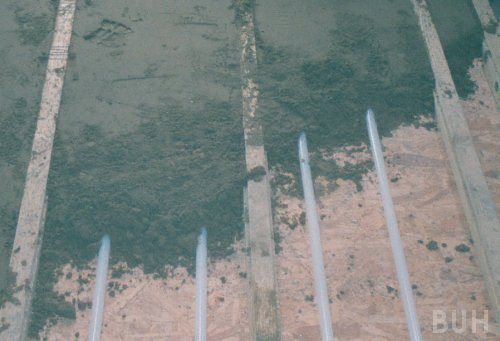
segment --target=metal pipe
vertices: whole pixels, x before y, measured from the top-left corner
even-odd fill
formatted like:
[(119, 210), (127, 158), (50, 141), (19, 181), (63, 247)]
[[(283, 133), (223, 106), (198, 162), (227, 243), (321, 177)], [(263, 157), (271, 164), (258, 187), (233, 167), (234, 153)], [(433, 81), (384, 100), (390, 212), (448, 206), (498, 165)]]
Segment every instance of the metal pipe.
[(88, 341), (99, 341), (100, 339), (103, 315), (104, 302), (107, 284), (107, 278), (110, 247), (110, 239), (108, 235), (105, 235), (102, 239), (101, 245), (98, 257), (97, 270), (94, 292), (92, 306), (92, 312), (89, 330)]
[(383, 155), (374, 115), (372, 110), (368, 108), (366, 118), (371, 147), (379, 182), (379, 186), (382, 197), (384, 212), (386, 220), (398, 279), (400, 286), (400, 291), (403, 302), (407, 322), (411, 341), (418, 341), (422, 340), (420, 328), (407, 269), (404, 252), (400, 236), (386, 173), (384, 163)]
[(320, 318), (321, 337), (323, 341), (333, 341), (333, 330), (329, 304), (329, 299), (327, 291), (326, 276), (325, 276), (319, 227), (317, 216), (317, 212), (313, 185), (309, 163), (309, 158), (306, 137), (305, 133), (301, 133), (299, 140), (299, 154), (300, 166), (306, 210), (307, 225), (309, 232), (312, 253), (316, 299), (318, 306)]
[(196, 310), (195, 333), (195, 341), (206, 341), (206, 323), (207, 315), (206, 317), (207, 301), (207, 232), (205, 227), (203, 227), (198, 238), (198, 243), (196, 255)]

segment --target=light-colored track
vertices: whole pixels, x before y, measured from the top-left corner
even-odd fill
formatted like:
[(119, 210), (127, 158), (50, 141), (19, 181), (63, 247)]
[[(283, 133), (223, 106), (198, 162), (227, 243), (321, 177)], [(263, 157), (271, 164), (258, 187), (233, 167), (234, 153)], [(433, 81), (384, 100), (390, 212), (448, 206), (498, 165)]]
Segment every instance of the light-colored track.
[(242, 51), (240, 63), (243, 100), (243, 120), (245, 139), (246, 165), (248, 172), (257, 169), (264, 169), (266, 174), (259, 179), (249, 180), (247, 186), (248, 225), (246, 229), (246, 236), (250, 251), (250, 260), (249, 275), (251, 295), (250, 310), (251, 327), (250, 332), (252, 340), (280, 340), (280, 328), (274, 268), (274, 253), (273, 226), (271, 204), (271, 193), (268, 172), (267, 157), (264, 148), (261, 125), (256, 117), (257, 104), (259, 89), (253, 78), (254, 71), (257, 66), (257, 58), (253, 17), (252, 13), (245, 13), (242, 23), (241, 32), (241, 45)]
[(462, 203), (463, 208), (472, 237), (477, 246), (476, 250), (490, 302), (496, 320), (500, 322), (500, 226), (493, 201), (474, 147), (472, 139), (456, 89), (436, 30), (433, 23), (425, 1), (421, 0), (412, 0), (429, 54), (431, 64), (436, 82), (435, 97), (436, 118), (444, 141)]
[(498, 26), (498, 22), (488, 0), (473, 0), (472, 2), (480, 20), (484, 30), (483, 51), (483, 55), (485, 75), (487, 79), (497, 104), (500, 105), (500, 36)]

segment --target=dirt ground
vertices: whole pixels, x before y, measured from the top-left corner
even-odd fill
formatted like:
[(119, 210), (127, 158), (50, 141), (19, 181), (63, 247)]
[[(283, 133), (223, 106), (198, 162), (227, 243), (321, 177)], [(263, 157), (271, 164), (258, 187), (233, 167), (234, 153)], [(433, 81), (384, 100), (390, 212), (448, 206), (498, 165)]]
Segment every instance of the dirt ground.
[[(392, 137), (382, 139), (385, 147), (388, 174), (411, 279), (424, 338), (428, 340), (498, 340), (499, 334), (494, 334), (495, 326), (489, 313), (489, 333), (484, 333), (481, 325), (473, 333), (472, 312), (481, 320), (488, 307), (478, 265), (474, 259), (474, 246), (466, 226), (457, 191), (453, 182), (439, 132), (413, 127), (401, 127), (394, 132)], [(342, 340), (399, 340), (407, 338), (403, 306), (397, 295), (398, 285), (379, 194), (371, 171), (363, 180), (363, 191), (358, 193), (351, 182), (337, 181), (338, 189), (319, 198), (319, 215), (321, 219), (323, 250), (331, 301), (335, 335)], [(314, 293), (311, 264), (306, 231), (300, 225), (293, 230), (286, 224), (280, 224), (283, 241), (278, 263), (279, 295), (285, 340), (315, 340), (320, 338), (317, 315), (311, 298)], [(470, 119), (471, 129), (480, 149), (481, 159), (493, 195), (498, 202), (498, 151), (498, 113), (480, 68), (480, 62), (470, 72), (478, 87), (476, 93), (463, 104)], [(289, 221), (298, 221), (303, 207), (299, 199), (279, 195), (280, 202), (288, 207), (280, 210), (279, 215)], [(439, 332), (446, 328), (438, 324), (433, 326), (433, 311), (445, 311), (448, 327), (446, 333), (433, 333), (433, 327)], [(333, 155), (341, 165), (348, 157), (350, 162), (364, 160), (361, 154), (351, 158), (344, 148)], [(452, 317), (454, 310), (458, 320), (454, 331)]]
[[(476, 334), (472, 330), (472, 312), (481, 319), (488, 308), (479, 268), (474, 259), (474, 246), (468, 232), (439, 132), (413, 127), (401, 127), (394, 132), (392, 137), (382, 139), (386, 152), (387, 169), (402, 238), (424, 338), (428, 340), (467, 340), (498, 339), (490, 313), (489, 335), (479, 326)], [(363, 178), (363, 192), (357, 192), (352, 182), (337, 181), (338, 189), (319, 198), (319, 215), (321, 219), (323, 250), (330, 295), (335, 335), (342, 340), (399, 340), (408, 338), (403, 308), (397, 294), (398, 285), (379, 194), (371, 171)], [(282, 249), (278, 262), (279, 295), (285, 340), (316, 340), (320, 338), (317, 316), (311, 297), (314, 293), (310, 255), (307, 240), (307, 232), (300, 225), (293, 230), (286, 224), (279, 224), (283, 238)], [(478, 63), (471, 73), (478, 86), (476, 94), (463, 104), (471, 119), (473, 135), (482, 137), (490, 143), (480, 145), (482, 157), (486, 164), (485, 171), (494, 196), (498, 196), (492, 176), (498, 172), (498, 158), (495, 153), (493, 136), (498, 133), (498, 115), (491, 94), (484, 80)], [(282, 220), (299, 221), (303, 203), (295, 198), (279, 195), (280, 202), (288, 207), (279, 211)], [(449, 329), (444, 333), (433, 333), (433, 311), (445, 311)], [(349, 156), (345, 148), (332, 155), (342, 164), (348, 157), (350, 162), (365, 159), (361, 155)], [(454, 331), (452, 317), (454, 311), (458, 318)], [(435, 330), (446, 329), (436, 324)], [(482, 118), (483, 127), (476, 121)]]
[[(127, 269), (125, 274), (118, 279), (109, 278), (101, 340), (192, 340), (194, 336), (195, 312), (195, 281), (184, 269), (174, 269), (167, 279), (156, 279), (150, 275), (146, 275), (139, 269)], [(207, 332), (210, 340), (248, 340), (247, 295), (248, 291), (246, 263), (246, 252), (239, 246), (238, 251), (228, 259), (210, 263), (208, 269)], [(68, 293), (66, 298), (70, 302), (74, 300), (77, 308), (77, 321), (59, 321), (55, 327), (47, 329), (42, 333), (41, 338), (45, 337), (49, 340), (86, 340), (91, 310), (87, 303), (92, 300), (93, 274), (94, 262), (90, 270), (77, 273), (69, 265), (64, 267), (62, 276), (55, 289), (62, 294)]]
[[(482, 321), (488, 308), (479, 267), (474, 258), (474, 244), (469, 235), (439, 132), (407, 126), (395, 130), (392, 136), (383, 139), (388, 174), (392, 193), (423, 335), (426, 340), (499, 340), (494, 321), (489, 313), (488, 334), (479, 322), (475, 333), (472, 314)], [(374, 173), (370, 171), (363, 179), (363, 190), (358, 192), (353, 182), (338, 180), (334, 191), (325, 190), (328, 186), (322, 178), (316, 179), (319, 213), (323, 248), (335, 335), (339, 340), (407, 340), (407, 331), (402, 303), (398, 295), (398, 285), (380, 198)], [(106, 302), (102, 340), (193, 340), (195, 286), (192, 278), (183, 269), (176, 269), (166, 280), (144, 275), (140, 269), (133, 269), (118, 279), (111, 279)], [(303, 209), (301, 200), (275, 192), (277, 203), (275, 217), (281, 236), (281, 251), (277, 257), (276, 272), (278, 279), (283, 340), (319, 340), (319, 325), (314, 299), (313, 279), (307, 230), (300, 222)], [(246, 279), (247, 256), (241, 244), (238, 252), (228, 259), (209, 264), (208, 301), (208, 340), (248, 340), (248, 285)], [(498, 201), (498, 166), (496, 134), (499, 126), (496, 108), (479, 68), (479, 63), (471, 73), (478, 85), (477, 93), (463, 104), (469, 118), (473, 135), (478, 144), (480, 157), (494, 197)], [(43, 332), (49, 340), (85, 339), (91, 310), (81, 303), (76, 321), (61, 321)], [(91, 300), (92, 281), (84, 283), (90, 271), (80, 273), (84, 281), (67, 265), (55, 289), (67, 296), (68, 301), (86, 302)], [(339, 149), (331, 156), (341, 164), (365, 160), (369, 155), (365, 145), (365, 152), (351, 154), (348, 148)], [(440, 316), (447, 326), (433, 321), (433, 315)]]
[[(433, 310), (443, 310), (450, 316), (454, 310), (459, 312), (464, 309), (470, 314), (474, 310), (482, 313), (486, 309), (485, 294), (479, 269), (473, 258), (473, 250), (460, 208), (459, 199), (451, 179), (438, 133), (411, 127), (397, 129), (393, 137), (383, 140), (387, 150), (388, 171), (394, 202), (413, 286), (421, 325), (425, 339), (467, 339), (486, 336), (472, 335), (470, 321), (465, 332), (458, 335), (451, 330), (445, 334), (433, 335)], [(338, 181), (339, 189), (319, 199), (324, 257), (336, 336), (342, 340), (399, 340), (408, 338), (402, 304), (397, 295), (398, 285), (379, 194), (372, 172), (364, 178), (362, 193), (357, 191), (351, 182)], [(284, 223), (279, 228), (283, 235), (282, 250), (279, 259), (280, 302), (285, 340), (314, 340), (320, 338), (316, 311), (312, 302), (308, 302), (313, 294), (312, 272), (306, 232), (301, 225), (292, 230)], [(298, 217), (302, 211), (302, 203), (294, 198), (282, 197), (282, 203), (289, 205), (281, 214)], [(463, 244), (471, 248), (470, 252), (459, 253), (454, 247)]]

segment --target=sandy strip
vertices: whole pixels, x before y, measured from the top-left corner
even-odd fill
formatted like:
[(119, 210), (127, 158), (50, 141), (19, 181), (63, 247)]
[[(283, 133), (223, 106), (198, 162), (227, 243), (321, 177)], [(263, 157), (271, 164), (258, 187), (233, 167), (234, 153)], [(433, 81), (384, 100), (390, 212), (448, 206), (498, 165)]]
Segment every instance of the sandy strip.
[(274, 271), (274, 254), (273, 227), (271, 203), (271, 192), (268, 173), (267, 155), (265, 151), (261, 124), (256, 117), (257, 104), (259, 89), (253, 78), (257, 64), (256, 41), (253, 14), (245, 13), (241, 30), (241, 46), (242, 50), (240, 62), (243, 104), (243, 123), (245, 139), (246, 167), (249, 172), (256, 169), (262, 169), (266, 172), (259, 178), (249, 180), (247, 185), (246, 198), (248, 210), (248, 222), (246, 228), (246, 237), (250, 250), (249, 280), (251, 288), (250, 308), (251, 324), (251, 339), (267, 339), (272, 340), (279, 339), (279, 317), (276, 290), (276, 279)]
[(500, 224), (493, 201), (476, 152), (469, 129), (439, 38), (424, 0), (412, 0), (429, 54), (431, 64), (436, 81), (435, 98), (436, 116), (446, 149), (462, 204), (472, 238), (479, 246), (476, 250), (476, 256), (479, 261), (493, 313), (498, 321), (500, 321)]

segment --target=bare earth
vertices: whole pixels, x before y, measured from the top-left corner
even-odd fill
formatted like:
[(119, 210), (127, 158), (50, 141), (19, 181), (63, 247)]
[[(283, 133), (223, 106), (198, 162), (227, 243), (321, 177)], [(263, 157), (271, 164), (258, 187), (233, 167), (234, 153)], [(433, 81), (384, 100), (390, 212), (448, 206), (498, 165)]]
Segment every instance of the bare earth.
[[(190, 341), (194, 339), (195, 295), (195, 284), (193, 278), (183, 269), (175, 269), (167, 279), (155, 279), (150, 275), (146, 275), (139, 269), (133, 269), (130, 273), (126, 273), (119, 279), (110, 279), (110, 285), (116, 289), (109, 289), (106, 299), (101, 340), (169, 340)], [(208, 316), (207, 327), (209, 340), (248, 340), (248, 328), (247, 305), (248, 285), (245, 278), (247, 263), (246, 255), (241, 249), (230, 258), (208, 264)], [(45, 335), (48, 340), (86, 340), (91, 309), (77, 310), (77, 321), (60, 321), (55, 327), (45, 330), (41, 338)], [(61, 293), (70, 292), (68, 302), (74, 298), (82, 302), (90, 302), (92, 297), (93, 277), (88, 284), (82, 285), (78, 284), (78, 274), (68, 265), (63, 270), (63, 275), (55, 288)], [(89, 278), (89, 270), (78, 273), (85, 279)], [(72, 273), (71, 279), (65, 278), (68, 272)], [(109, 295), (110, 291), (114, 292), (114, 298)], [(95, 263), (90, 265), (95, 268)]]
[[(444, 150), (438, 133), (411, 127), (403, 127), (394, 132), (394, 136), (383, 141), (387, 151), (388, 175), (394, 181), (391, 186), (396, 212), (405, 249), (411, 281), (415, 285), (416, 303), (425, 340), (454, 340), (484, 338), (484, 334), (472, 335), (470, 317), (474, 309), (480, 319), (486, 309), (485, 293), (479, 268), (471, 257), (473, 252), (455, 188), (444, 155)], [(339, 189), (319, 199), (324, 257), (332, 307), (335, 334), (341, 340), (402, 340), (408, 337), (402, 304), (395, 290), (398, 286), (384, 217), (373, 173), (368, 173), (363, 183), (364, 190), (359, 193), (351, 182), (337, 181)], [(293, 230), (285, 224), (280, 224), (283, 250), (278, 258), (281, 310), (285, 340), (316, 340), (320, 339), (317, 315), (314, 304), (308, 301), (314, 293), (307, 233), (300, 225)], [(446, 334), (432, 334), (433, 309), (447, 312), (449, 323), (454, 309), (460, 314), (463, 308), (469, 313), (467, 329), (462, 335), (450, 331)], [(298, 218), (302, 210), (302, 203), (294, 198), (281, 196), (281, 202), (288, 205), (280, 214)], [(459, 253), (454, 248), (462, 243), (471, 247), (471, 252)], [(427, 246), (430, 241), (436, 241), (438, 249), (430, 251)], [(492, 320), (489, 329), (494, 330)]]
[[(499, 340), (490, 312), (487, 334), (481, 323), (473, 333), (472, 312), (481, 320), (488, 309), (480, 270), (474, 259), (474, 245), (470, 238), (439, 132), (411, 126), (398, 128), (390, 138), (383, 138), (388, 174), (411, 279), (424, 338), (428, 340)], [(397, 295), (398, 287), (390, 245), (374, 173), (370, 172), (363, 178), (363, 191), (357, 192), (353, 182), (338, 180), (335, 191), (327, 191), (328, 185), (321, 177), (316, 182), (320, 222), (324, 255), (335, 335), (339, 340), (404, 340), (408, 337), (402, 303)], [(114, 297), (107, 296), (102, 340), (193, 340), (195, 286), (192, 278), (183, 269), (176, 269), (168, 279), (154, 279), (137, 268), (119, 278), (109, 280), (115, 282)], [(317, 312), (314, 303), (311, 260), (307, 231), (299, 222), (303, 208), (301, 200), (275, 192), (278, 203), (274, 217), (282, 238), (276, 267), (283, 336), (283, 340), (320, 340)], [(209, 264), (208, 301), (208, 340), (248, 340), (248, 284), (246, 278), (247, 256), (240, 244), (238, 252), (228, 259)], [(494, 197), (498, 203), (498, 166), (492, 164), (498, 161), (498, 142), (493, 127), (498, 131), (499, 124), (496, 106), (477, 66), (471, 73), (478, 83), (478, 91), (464, 105), (486, 175)], [(50, 340), (86, 339), (90, 312), (89, 308), (77, 311), (77, 321), (61, 321), (43, 333)], [(69, 292), (67, 299), (85, 302), (91, 299), (92, 281), (82, 285), (78, 284), (78, 273), (67, 265), (56, 288), (61, 293)], [(334, 157), (340, 164), (367, 159), (369, 155), (365, 146), (365, 152), (350, 154), (347, 147), (325, 157)], [(433, 334), (433, 310), (446, 313), (447, 332)], [(462, 243), (470, 248), (469, 252), (459, 252), (454, 248)], [(454, 310), (458, 320), (454, 331), (452, 316)], [(89, 278), (89, 271), (80, 273), (83, 278)], [(72, 278), (66, 278), (67, 272), (72, 272)]]

